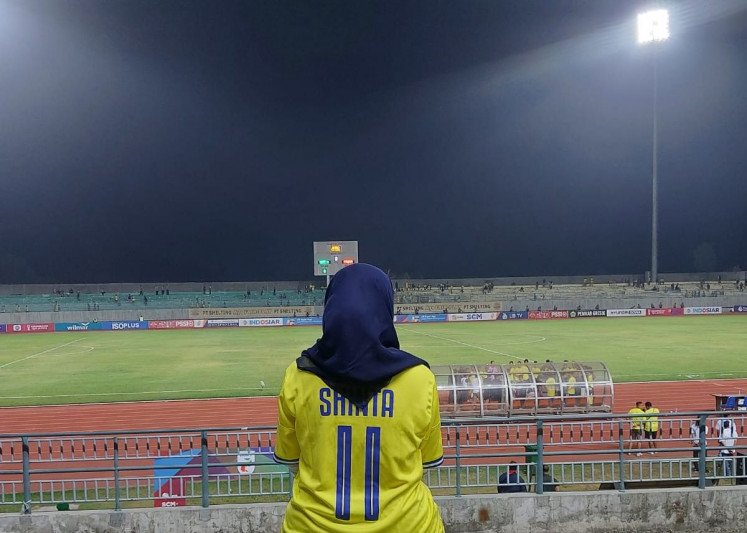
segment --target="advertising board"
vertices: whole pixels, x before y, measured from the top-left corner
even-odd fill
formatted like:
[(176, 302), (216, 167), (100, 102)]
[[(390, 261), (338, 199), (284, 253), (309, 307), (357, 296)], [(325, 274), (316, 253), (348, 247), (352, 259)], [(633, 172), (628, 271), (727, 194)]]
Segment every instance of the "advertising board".
[(542, 319), (563, 319), (568, 318), (569, 315), (567, 310), (554, 310), (550, 311), (528, 311), (528, 318), (533, 320)]
[(55, 331), (55, 327), (54, 323), (32, 323), (30, 324), (7, 324), (6, 329), (6, 333), (30, 333), (53, 332)]
[(646, 316), (672, 316), (672, 308), (650, 308), (646, 309)]
[(568, 312), (569, 318), (598, 318), (607, 316), (606, 309), (593, 309), (591, 310), (572, 310)]
[(289, 326), (304, 326), (308, 325), (321, 326), (323, 322), (322, 317), (314, 316), (308, 317), (301, 317), (285, 318), (285, 324)]
[(122, 331), (129, 330), (141, 330), (148, 329), (149, 321), (105, 321), (100, 323), (102, 327), (99, 329), (106, 330)]
[(0, 333), (5, 333), (6, 331), (6, 325), (4, 324), (0, 324)]
[(696, 307), (685, 307), (685, 315), (713, 315), (722, 313), (722, 308), (719, 306), (698, 306)]
[(208, 328), (231, 327), (239, 327), (239, 319), (210, 319), (205, 321), (204, 327)]
[(447, 321), (447, 314), (413, 314), (411, 315), (395, 315), (394, 320), (395, 323), (418, 323), (441, 322)]
[(149, 322), (148, 329), (190, 329), (195, 327), (195, 321), (190, 319), (184, 320), (150, 320)]
[[(315, 314), (316, 310), (313, 305), (307, 305), (305, 306), (271, 307), (250, 307), (228, 308), (190, 308), (188, 313), (190, 319), (209, 319), (232, 318), (259, 318), (280, 316), (285, 317), (295, 314), (298, 316), (304, 316), (308, 313)], [(324, 298), (320, 297), (318, 302), (321, 304)]]
[(58, 332), (71, 331), (77, 331), (102, 330), (102, 324), (98, 322), (74, 322), (72, 323), (55, 323), (55, 327), (54, 330)]
[(509, 320), (524, 319), (528, 319), (528, 311), (506, 311), (497, 314), (497, 320)]
[(486, 312), (484, 313), (463, 313), (447, 314), (447, 320), (450, 321), (462, 322), (465, 321), (489, 321), (496, 320), (498, 314), (494, 312)]
[(283, 326), (285, 319), (280, 317), (271, 317), (269, 318), (253, 318), (239, 319), (238, 324), (241, 327), (266, 327)]
[(737, 305), (733, 307), (733, 312), (740, 313), (747, 313), (747, 305)]
[(607, 317), (642, 317), (646, 316), (646, 309), (632, 308), (634, 309), (607, 309)]

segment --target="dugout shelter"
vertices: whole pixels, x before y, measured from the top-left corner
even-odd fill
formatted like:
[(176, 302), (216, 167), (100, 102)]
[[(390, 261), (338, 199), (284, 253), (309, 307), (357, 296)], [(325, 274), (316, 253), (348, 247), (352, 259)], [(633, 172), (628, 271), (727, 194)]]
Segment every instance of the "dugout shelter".
[(442, 418), (451, 418), (491, 416), (509, 416), (603, 412), (611, 412), (614, 398), (614, 386), (608, 367), (602, 362), (578, 362), (574, 361), (554, 362), (518, 362), (510, 364), (456, 365), (433, 366), (432, 370), (436, 378)]

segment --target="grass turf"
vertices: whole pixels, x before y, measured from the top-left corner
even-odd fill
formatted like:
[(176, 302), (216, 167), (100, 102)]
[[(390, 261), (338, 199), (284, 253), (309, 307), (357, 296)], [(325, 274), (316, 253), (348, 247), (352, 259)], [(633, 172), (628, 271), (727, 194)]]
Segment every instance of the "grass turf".
[[(0, 335), (0, 406), (239, 396), (277, 393), (284, 368), (321, 334), (318, 327), (245, 328), (157, 331), (97, 332), (20, 335)], [(505, 362), (515, 358), (595, 360), (607, 362), (615, 382), (730, 377), (747, 377), (747, 316), (705, 317), (679, 317), (487, 322), (407, 325), (397, 326), (402, 347), (428, 360), (431, 364)], [(267, 385), (260, 389), (260, 379)]]

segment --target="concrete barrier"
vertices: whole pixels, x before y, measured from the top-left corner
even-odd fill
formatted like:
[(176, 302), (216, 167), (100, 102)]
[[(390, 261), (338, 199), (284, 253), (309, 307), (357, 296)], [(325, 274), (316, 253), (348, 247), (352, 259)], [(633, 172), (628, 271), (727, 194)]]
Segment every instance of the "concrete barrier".
[[(707, 532), (734, 533), (747, 531), (747, 487), (718, 487), (706, 490), (694, 489), (664, 490), (634, 490), (626, 492), (566, 492), (537, 496), (530, 494), (506, 495), (489, 495), (437, 498), (448, 533), (485, 532), (515, 533), (524, 532), (605, 533), (679, 532)], [(31, 515), (0, 515), (0, 531), (11, 533), (93, 532), (224, 533), (243, 531), (258, 533), (279, 532), (286, 505), (282, 503), (214, 506), (207, 509), (193, 507), (165, 509), (144, 508), (121, 511), (94, 511), (38, 512)]]

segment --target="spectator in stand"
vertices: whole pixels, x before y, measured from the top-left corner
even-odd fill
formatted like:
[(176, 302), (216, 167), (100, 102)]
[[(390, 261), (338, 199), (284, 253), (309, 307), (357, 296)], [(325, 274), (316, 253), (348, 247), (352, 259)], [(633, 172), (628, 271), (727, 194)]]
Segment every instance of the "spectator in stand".
[(515, 461), (511, 461), (507, 471), (501, 474), (498, 479), (498, 485), (497, 489), (498, 493), (523, 493), (527, 492), (527, 486), (525, 481), (518, 472), (518, 467)]

